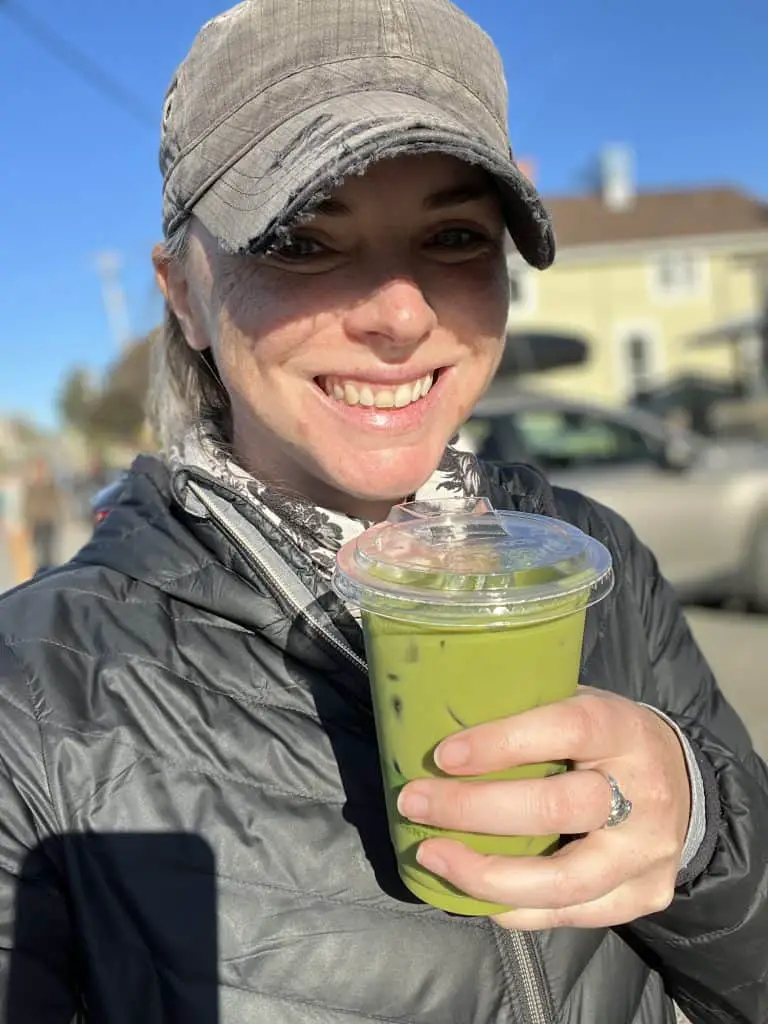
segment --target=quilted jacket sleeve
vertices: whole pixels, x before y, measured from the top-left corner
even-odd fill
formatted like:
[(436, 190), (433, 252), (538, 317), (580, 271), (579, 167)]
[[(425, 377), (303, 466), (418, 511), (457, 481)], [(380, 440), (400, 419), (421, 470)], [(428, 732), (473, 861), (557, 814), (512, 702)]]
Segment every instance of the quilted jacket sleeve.
[(639, 609), (654, 670), (655, 690), (644, 698), (668, 714), (681, 728), (694, 747), (707, 790), (708, 831), (697, 864), (667, 910), (634, 923), (631, 929), (659, 963), (672, 993), (688, 1017), (697, 1024), (761, 1024), (768, 1022), (768, 769), (753, 748), (747, 730), (721, 692), (690, 631), (673, 590), (660, 574), (656, 561), (623, 522), (616, 528), (633, 599)]
[(7, 646), (0, 641), (0, 1024), (71, 1024), (76, 1010), (74, 955), (67, 898), (59, 867), (58, 844), (45, 777), (38, 724), (26, 699), (25, 682), (7, 671), (14, 658)]

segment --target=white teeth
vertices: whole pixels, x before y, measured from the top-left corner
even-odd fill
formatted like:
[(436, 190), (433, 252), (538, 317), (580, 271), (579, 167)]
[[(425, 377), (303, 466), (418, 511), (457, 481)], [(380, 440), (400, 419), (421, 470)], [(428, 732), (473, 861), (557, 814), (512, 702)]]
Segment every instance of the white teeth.
[(394, 397), (394, 403), (396, 408), (400, 408), (404, 407), (412, 402), (412, 385), (400, 385), (395, 392)]
[(433, 374), (430, 373), (418, 380), (392, 388), (376, 388), (369, 384), (356, 384), (349, 382), (341, 382), (337, 379), (325, 378), (324, 389), (328, 395), (338, 401), (342, 401), (351, 406), (358, 405), (383, 409), (394, 408), (402, 408), (426, 396), (433, 385)]

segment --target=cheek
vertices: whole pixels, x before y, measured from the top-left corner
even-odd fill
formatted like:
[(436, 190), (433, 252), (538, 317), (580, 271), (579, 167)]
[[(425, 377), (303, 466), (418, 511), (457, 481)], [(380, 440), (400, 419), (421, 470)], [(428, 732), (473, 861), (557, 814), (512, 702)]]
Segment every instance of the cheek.
[(244, 338), (256, 339), (272, 331), (278, 319), (279, 313), (273, 297), (255, 275), (245, 274), (236, 282), (227, 282), (222, 291), (219, 315), (219, 319), (221, 327)]
[(491, 272), (486, 278), (480, 299), (486, 320), (484, 333), (501, 338), (505, 335), (509, 313), (510, 289), (506, 258), (503, 256), (495, 261)]
[(509, 282), (504, 257), (486, 261), (478, 261), (457, 267), (449, 273), (443, 273), (433, 286), (434, 301), (438, 308), (441, 323), (453, 331), (464, 344), (486, 351), (492, 347), (494, 354), (505, 334), (509, 307)]
[(275, 272), (262, 267), (240, 279), (220, 304), (220, 327), (242, 339), (240, 347), (250, 359), (254, 358), (265, 368), (289, 361), (316, 338), (322, 336), (340, 317), (337, 307), (342, 308), (338, 297), (323, 277), (302, 279), (300, 275)]
[(301, 442), (310, 442), (312, 435), (312, 425), (309, 420), (303, 417), (299, 416), (296, 422), (296, 428), (298, 437)]
[(222, 373), (237, 390), (246, 391), (253, 378), (269, 373), (270, 368), (283, 362), (302, 341), (303, 335), (300, 313), (290, 307), (289, 297), (283, 295), (279, 288), (269, 288), (268, 283), (260, 279), (260, 275), (245, 275), (223, 294), (218, 313), (218, 326), (215, 356)]

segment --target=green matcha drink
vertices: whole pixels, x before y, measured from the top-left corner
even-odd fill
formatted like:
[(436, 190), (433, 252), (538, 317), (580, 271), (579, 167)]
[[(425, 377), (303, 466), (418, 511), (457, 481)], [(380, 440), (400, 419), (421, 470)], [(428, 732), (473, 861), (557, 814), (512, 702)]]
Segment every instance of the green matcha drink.
[[(610, 555), (604, 547), (566, 523), (521, 513), (495, 512), (482, 500), (474, 509), (463, 500), (399, 506), (391, 522), (378, 525), (342, 548), (333, 582), (338, 592), (361, 609), (390, 831), (403, 883), (419, 898), (442, 909), (466, 915), (487, 915), (509, 909), (473, 899), (418, 865), (415, 855), (421, 840), (438, 835), (458, 839), (479, 852), (512, 856), (548, 854), (558, 847), (558, 835), (505, 837), (453, 832), (412, 823), (398, 814), (396, 803), (401, 787), (418, 777), (442, 777), (432, 755), (439, 741), (461, 729), (565, 698), (576, 691), (586, 610), (609, 592), (612, 582)], [(566, 769), (565, 763), (551, 762), (515, 768), (488, 778), (543, 777)]]

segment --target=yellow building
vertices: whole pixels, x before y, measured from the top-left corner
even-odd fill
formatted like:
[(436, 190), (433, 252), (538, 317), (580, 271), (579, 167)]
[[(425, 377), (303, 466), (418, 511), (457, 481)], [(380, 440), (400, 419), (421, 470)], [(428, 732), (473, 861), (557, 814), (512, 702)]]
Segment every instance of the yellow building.
[(547, 199), (559, 243), (555, 266), (542, 274), (527, 268), (516, 255), (509, 258), (512, 292), (509, 331), (556, 331), (582, 336), (590, 348), (585, 364), (529, 378), (531, 386), (570, 396), (587, 397), (618, 405), (649, 389), (689, 374), (712, 377), (726, 384), (741, 381), (756, 388), (762, 372), (758, 331), (742, 332), (738, 342), (696, 339), (720, 326), (758, 318), (766, 304), (766, 268), (768, 264), (768, 205), (734, 188), (706, 188), (675, 191), (633, 192), (629, 175), (616, 168), (606, 176), (601, 194)]

